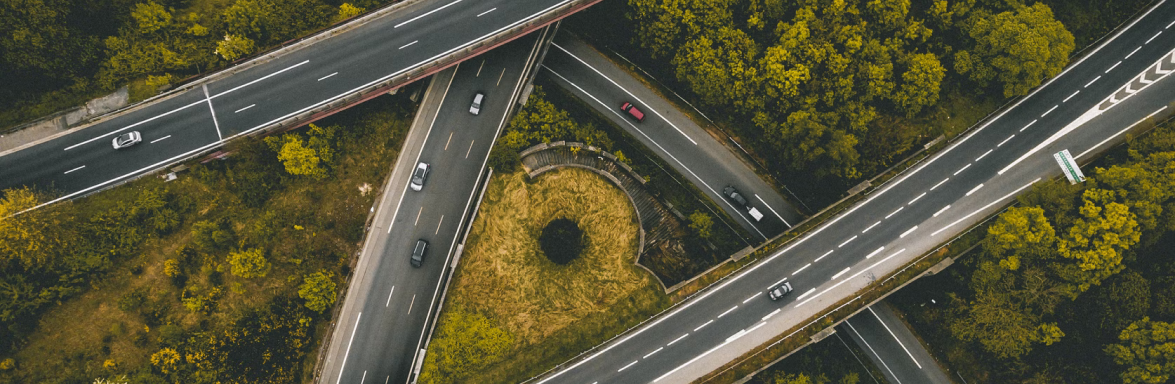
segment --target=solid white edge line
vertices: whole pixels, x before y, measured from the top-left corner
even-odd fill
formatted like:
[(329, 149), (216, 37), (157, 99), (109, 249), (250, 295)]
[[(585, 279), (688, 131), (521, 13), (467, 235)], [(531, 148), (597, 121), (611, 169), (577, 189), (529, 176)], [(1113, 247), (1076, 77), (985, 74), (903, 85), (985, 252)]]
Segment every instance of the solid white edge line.
[(947, 210), (952, 206), (948, 205), (942, 208), (933, 215), (933, 217), (937, 217), (938, 216)]
[(856, 235), (853, 236), (847, 240), (846, 240), (839, 245), (838, 244), (838, 248), (842, 248), (845, 245), (859, 237)]
[(1161, 112), (1167, 108), (1167, 106), (1163, 106), (1165, 107), (1160, 108), (1154, 112), (1121, 130), (1091, 147), (1077, 156), (1076, 155), (1075, 159), (1080, 158), (1097, 148), (1118, 136), (1126, 132), (1144, 121), (1149, 119), (1155, 115)]
[(890, 328), (870, 306), (868, 309), (899, 344), (907, 354), (915, 363), (920, 370), (922, 367), (907, 348)]
[(698, 143), (669, 120), (662, 115), (654, 108), (633, 94), (628, 90), (610, 78), (606, 76), (596, 68), (590, 65), (580, 58), (558, 44), (552, 41), (551, 45), (564, 52), (584, 65), (602, 77), (606, 79), (629, 96), (633, 98), (636, 102), (648, 107), (648, 110), (659, 117), (670, 125), (689, 141), (695, 145)]
[(1037, 177), (1035, 180), (1019, 188), (1000, 198), (995, 200), (990, 203), (955, 221), (937, 230), (930, 235), (935, 236), (939, 233), (980, 212), (1004, 200), (1017, 194), (1021, 191), (1031, 186), (1042, 179)]
[(166, 139), (170, 138), (173, 135), (169, 135), (162, 137), (152, 141), (149, 143), (153, 144)]
[(484, 15), (492, 12), (496, 10), (497, 9), (496, 7), (481, 13), (476, 16), (478, 18)]
[(75, 171), (82, 169), (86, 167), (87, 166), (83, 165), (78, 167), (64, 172), (63, 174), (68, 174)]
[(398, 28), (402, 26), (410, 23), (444, 9), (448, 7), (457, 4), (463, 0), (456, 0), (452, 2), (432, 10), (408, 20), (395, 25), (392, 29)]
[(885, 248), (884, 246), (883, 246), (868, 254), (865, 258), (868, 259), (874, 256), (878, 253), (882, 252)]
[(809, 263), (801, 267), (792, 273), (791, 276), (795, 276), (796, 275), (805, 269), (812, 265), (812, 263)]
[(349, 341), (344, 357), (340, 366), (339, 376), (336, 384), (341, 383), (341, 379), (344, 372), (345, 365), (349, 356), (349, 352), (351, 347), (353, 343), (354, 337), (358, 327), (361, 318), (362, 312), (358, 312), (352, 334)]
[(768, 204), (760, 197), (756, 194), (753, 195), (768, 209), (774, 214), (790, 228), (793, 226), (789, 223)]
[(851, 267), (846, 267), (846, 268), (836, 274), (830, 278), (830, 280), (834, 280), (844, 274), (850, 271), (851, 269)]
[(914, 226), (909, 229), (901, 234), (899, 237), (899, 238), (903, 238), (908, 235), (914, 231), (918, 228), (918, 226)]
[(980, 189), (985, 185), (981, 183), (966, 193), (965, 196), (969, 196)]
[[(620, 117), (622, 122), (623, 121), (644, 137), (651, 142), (659, 149), (677, 163), (696, 179), (700, 185), (704, 186), (717, 196), (721, 195), (688, 167), (667, 150), (645, 133), (645, 132), (634, 125), (614, 108), (608, 107), (608, 104), (604, 103), (593, 95), (552, 69), (543, 64), (542, 67), (577, 89), (601, 105), (605, 106), (605, 109)], [(741, 210), (736, 207), (726, 199), (719, 199), (727, 204), (741, 218), (746, 221), (755, 232), (765, 239), (770, 239), (755, 227), (755, 223), (746, 217)], [(541, 382), (536, 384), (542, 384)]]

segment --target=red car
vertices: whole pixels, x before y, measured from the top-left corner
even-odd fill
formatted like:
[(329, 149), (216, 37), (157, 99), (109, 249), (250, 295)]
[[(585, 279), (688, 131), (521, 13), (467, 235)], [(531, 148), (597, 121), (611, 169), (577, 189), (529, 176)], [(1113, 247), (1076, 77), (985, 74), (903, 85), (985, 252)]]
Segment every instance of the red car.
[(628, 114), (638, 122), (642, 122), (645, 116), (644, 113), (637, 108), (629, 102), (625, 102), (621, 104), (620, 109)]

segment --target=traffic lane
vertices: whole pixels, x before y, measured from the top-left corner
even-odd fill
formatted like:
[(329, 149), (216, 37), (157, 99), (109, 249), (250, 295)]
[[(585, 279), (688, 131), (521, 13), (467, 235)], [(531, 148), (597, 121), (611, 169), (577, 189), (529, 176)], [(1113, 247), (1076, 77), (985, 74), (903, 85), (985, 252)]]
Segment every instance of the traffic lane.
[[(421, 147), (419, 161), (433, 166), (421, 192), (413, 191), (403, 184), (405, 193), (393, 224), (381, 250), (384, 256), (379, 265), (378, 279), (364, 305), (363, 313), (382, 317), (366, 326), (361, 322), (355, 333), (363, 337), (349, 348), (355, 357), (348, 361), (340, 380), (358, 382), (365, 377), (406, 380), (421, 332), (427, 323), (429, 310), (449, 261), (459, 227), (499, 123), (509, 103), (509, 96), (487, 99), (480, 117), (468, 113), (473, 89), (492, 90), (498, 79), (485, 76), (486, 70), (476, 58), (459, 66), (433, 122), (427, 139)], [(516, 83), (527, 48), (535, 43), (533, 38), (523, 38), (496, 51), (484, 60), (501, 76), (497, 64), (501, 64), (506, 74), (513, 74), (514, 81), (498, 87), (504, 89)], [(421, 268), (411, 267), (407, 259), (418, 238), (429, 242), (428, 253)], [(453, 141), (463, 144), (468, 141), (471, 147), (458, 150)], [(452, 126), (465, 129), (451, 130)]]
[[(700, 126), (653, 90), (647, 87), (626, 71), (616, 65), (589, 45), (571, 35), (562, 34), (551, 50), (567, 55), (597, 75), (619, 84), (612, 84), (618, 88), (623, 88), (624, 95), (644, 111), (651, 112), (653, 116), (663, 117), (673, 130), (680, 134), (682, 138), (691, 141), (687, 146), (683, 140), (675, 143), (689, 151), (692, 146), (703, 151), (717, 161), (709, 162), (701, 162), (701, 167), (711, 164), (723, 166), (720, 172), (724, 172), (735, 178), (736, 186), (742, 185), (743, 190), (753, 196), (748, 196), (752, 201), (770, 208), (764, 213), (775, 215), (789, 226), (797, 223), (803, 219), (794, 206), (783, 198), (782, 193), (765, 182), (746, 164), (725, 145)], [(673, 135), (660, 135), (667, 139), (673, 139)]]
[(849, 319), (840, 327), (839, 332), (848, 334), (862, 349), (890, 381), (903, 384), (943, 384), (952, 382), (943, 370), (905, 324), (896, 315), (883, 301), (868, 308)]
[[(721, 195), (720, 190), (730, 183), (729, 175), (702, 173), (708, 171), (714, 171), (713, 167), (697, 168), (684, 164), (692, 157), (700, 157), (697, 150), (682, 150), (674, 151), (661, 145), (661, 139), (651, 139), (657, 129), (653, 118), (647, 116), (644, 123), (635, 123), (622, 116), (617, 108), (620, 104), (619, 91), (606, 89), (600, 90), (604, 95), (584, 91), (583, 87), (591, 82), (583, 79), (570, 79), (562, 68), (558, 69), (549, 65), (555, 60), (553, 54), (548, 56), (539, 75), (550, 75), (552, 80), (600, 112), (615, 124), (623, 127), (637, 138), (640, 142), (673, 167), (720, 207), (735, 219), (736, 223), (750, 232), (757, 241), (764, 241), (774, 234), (782, 231), (786, 226), (768, 210), (761, 210), (764, 215), (763, 220), (757, 222), (745, 211)], [(747, 195), (752, 206), (754, 197)], [(614, 101), (616, 105), (612, 106), (608, 101)]]

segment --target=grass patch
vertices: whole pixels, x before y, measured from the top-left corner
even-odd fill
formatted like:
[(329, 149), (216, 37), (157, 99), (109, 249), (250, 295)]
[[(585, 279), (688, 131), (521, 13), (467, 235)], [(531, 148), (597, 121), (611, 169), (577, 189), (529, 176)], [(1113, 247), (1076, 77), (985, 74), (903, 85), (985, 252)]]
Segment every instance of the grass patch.
[[(421, 383), (485, 383), (516, 382), (537, 374), (626, 329), (669, 305), (669, 301), (651, 275), (634, 265), (638, 243), (638, 226), (633, 208), (621, 191), (599, 176), (586, 170), (570, 168), (546, 173), (531, 182), (523, 172), (493, 176), (448, 295), (420, 379)], [(578, 223), (587, 241), (581, 256), (562, 267), (546, 259), (539, 250), (538, 235), (550, 221), (563, 216)], [(476, 332), (460, 331), (469, 327), (460, 320), (483, 316), (488, 324)], [(508, 348), (496, 348), (503, 340), (510, 340)], [(486, 346), (474, 351), (467, 345)], [(496, 339), (499, 344), (485, 344)]]

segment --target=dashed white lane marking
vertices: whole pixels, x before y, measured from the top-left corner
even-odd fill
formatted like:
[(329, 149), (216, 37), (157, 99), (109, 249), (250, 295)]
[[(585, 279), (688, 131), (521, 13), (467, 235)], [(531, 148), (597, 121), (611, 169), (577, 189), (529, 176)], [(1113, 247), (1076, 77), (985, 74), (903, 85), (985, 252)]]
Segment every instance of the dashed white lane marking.
[(1119, 61), (1113, 65), (1108, 69), (1104, 72), (1107, 73), (1108, 73), (1114, 69), (1123, 62), (1121, 61)]
[(925, 196), (927, 193), (928, 192), (923, 192), (923, 193), (913, 199), (909, 202), (908, 201), (907, 205), (911, 205), (921, 198)]
[(841, 276), (842, 275), (850, 271), (851, 267), (846, 267), (845, 269), (832, 276), (830, 280), (834, 280)]
[(863, 234), (867, 232), (881, 223), (881, 221), (877, 221), (877, 222), (868, 227), (862, 231)]
[(980, 189), (984, 186), (984, 184), (980, 184), (978, 185), (966, 193), (965, 196), (969, 196)]
[(958, 170), (953, 173), (953, 176), (957, 176), (957, 175), (965, 170), (971, 166), (971, 163), (968, 163), (968, 164), (964, 166)]
[(419, 222), (419, 219), (421, 216), (423, 208), (423, 206), (421, 206), (418, 211), (418, 215), (414, 223), (414, 226), (417, 226)]
[(75, 171), (82, 169), (86, 167), (85, 165), (78, 167), (64, 172), (63, 174), (68, 174)]
[(899, 212), (903, 209), (904, 209), (904, 206), (900, 206), (899, 208), (889, 214), (884, 217), (884, 219), (888, 219)]
[(362, 312), (358, 312), (356, 319), (355, 326), (349, 340), (348, 345), (341, 364), (339, 376), (335, 384), (341, 383), (341, 380), (347, 360), (349, 353), (351, 347), (354, 339), (355, 333), (358, 329), (359, 321), (361, 318)]
[(439, 234), (439, 229), (441, 228), (443, 221), (444, 216), (443, 214), (438, 222), (438, 226), (435, 232), (434, 231), (434, 235)]
[(717, 316), (717, 318), (721, 318), (724, 316), (737, 309), (738, 307), (739, 306), (735, 305)]
[(1059, 107), (1059, 103), (1058, 105), (1055, 105), (1047, 111), (1041, 115), (1041, 117), (1045, 117), (1046, 116), (1055, 110)]
[(1145, 42), (1144, 41), (1144, 45), (1147, 44), (1148, 44), (1160, 35), (1164, 31), (1159, 31), (1153, 36)]
[(980, 161), (983, 158), (994, 151), (994, 149), (990, 149), (975, 159), (976, 162)]
[(465, 156), (465, 157), (467, 160), (471, 152), (473, 146), (475, 142), (475, 140), (472, 140)]
[(886, 248), (883, 246), (872, 252), (866, 256), (866, 259), (868, 259), (883, 251)]
[(408, 309), (408, 314), (410, 314), (412, 309), (413, 309), (414, 303), (414, 302), (416, 295), (414, 294), (410, 302), (410, 305)]
[(747, 304), (750, 301), (758, 297), (760, 295), (757, 293), (753, 295), (742, 301), (743, 304)]
[(401, 50), (408, 47), (413, 45), (417, 43), (420, 40), (416, 40), (414, 41), (409, 43), (398, 48)]
[(235, 111), (234, 113), (239, 113), (243, 111), (247, 110), (255, 106), (257, 104), (252, 104), (248, 106)]
[(173, 135), (168, 135), (161, 138), (152, 141), (149, 143), (153, 144), (166, 139), (170, 138)]
[(950, 205), (948, 205), (937, 211), (933, 216), (933, 217), (937, 217), (938, 216), (950, 208)]
[(492, 12), (496, 10), (497, 9), (496, 7), (489, 10), (483, 12), (477, 15), (476, 17), (480, 17), (484, 15)]
[(695, 328), (694, 331), (695, 333), (707, 326), (715, 321), (713, 318), (705, 323)]
[(635, 360), (630, 363), (624, 366), (617, 370), (617, 372), (620, 372), (638, 363), (638, 360)]
[(1021, 191), (1031, 186), (1042, 179), (1038, 178), (998, 199), (994, 200), (988, 204), (949, 224), (937, 230), (930, 235), (935, 236), (939, 233), (963, 221), (976, 214), (989, 208), (994, 205), (999, 203), (1004, 200), (1019, 193)]
[(795, 276), (796, 275), (805, 269), (812, 265), (812, 263), (809, 263), (801, 267), (792, 273), (791, 276)]
[(818, 262), (825, 257), (833, 253), (833, 250), (830, 250), (824, 254), (816, 259), (815, 258), (814, 262)]
[[(812, 297), (797, 304), (796, 307), (799, 307), (815, 299), (832, 290), (837, 288), (843, 284), (848, 282), (856, 278), (862, 274), (869, 271), (882, 263), (886, 262), (895, 257), (903, 253), (907, 249), (903, 248), (878, 261), (849, 277), (838, 282), (832, 286), (824, 290)], [(837, 276), (850, 270), (847, 268), (832, 279), (835, 280)]]
[(417, 20), (430, 15), (434, 13), (456, 4), (463, 0), (455, 0), (455, 1), (437, 8), (398, 24), (393, 27), (394, 29), (410, 23)]
[(1004, 140), (997, 144), (997, 148), (1001, 146), (1009, 141), (1013, 138), (1015, 137), (1015, 133)]
[(367, 371), (365, 370), (361, 378), (361, 380), (360, 384), (363, 384), (365, 382), (365, 378), (367, 373)]
[(1063, 102), (1067, 102), (1081, 92), (1078, 90), (1076, 91), (1064, 99), (1063, 98)]
[(771, 317), (781, 312), (781, 309), (778, 308), (761, 318), (761, 321), (765, 321), (767, 320)]
[(385, 307), (389, 307), (390, 305), (390, 301), (393, 295), (395, 286), (393, 286), (390, 291), (389, 294)]
[(870, 311), (875, 317), (899, 344), (907, 354), (915, 363), (919, 369), (923, 369), (921, 365), (917, 360), (896, 335), (872, 308), (873, 307), (868, 307)]
[(792, 227), (791, 225), (768, 204), (760, 197), (756, 194), (753, 195), (766, 207), (790, 228)]
[(1128, 59), (1134, 54), (1140, 50), (1142, 46), (1138, 46), (1130, 53), (1124, 57), (1124, 59)]
[(318, 79), (317, 81), (321, 81), (329, 78), (334, 76), (338, 74), (338, 72), (335, 72), (328, 75)]
[(1124, 133), (1131, 129), (1137, 125), (1149, 119), (1167, 108), (1166, 106), (1165, 106), (1156, 110), (1156, 111), (1121, 130), (1117, 133), (1107, 138), (1078, 155), (1074, 159), (1080, 158), (1084, 156), (1107, 142)]
[(766, 324), (766, 323), (761, 322), (756, 325), (748, 329), (743, 329), (731, 336), (726, 339), (724, 345), (728, 343), (732, 342), (756, 330)]
[(899, 237), (899, 238), (903, 238), (908, 235), (914, 231), (918, 228), (918, 226), (914, 226), (901, 234)]
[(1171, 26), (1175, 25), (1175, 21), (1171, 21), (1173, 22), (1169, 24), (1165, 27), (1165, 29), (1169, 29)]
[(683, 334), (683, 335), (668, 343), (666, 346), (670, 346), (687, 337), (690, 334), (686, 333), (688, 334)]
[(651, 356), (660, 351), (664, 349), (664, 347), (660, 347), (655, 350), (645, 355), (644, 355), (642, 359), (647, 359)]
[(805, 297), (814, 292), (815, 292), (815, 288), (812, 288), (809, 290), (797, 297), (797, 301), (804, 298)]
[(949, 181), (949, 177), (948, 177), (936, 184), (928, 190), (932, 191)]
[(1083, 88), (1086, 88), (1101, 78), (1100, 74), (1099, 76), (1098, 76), (1086, 84), (1085, 85)]
[(856, 239), (859, 236), (854, 235), (854, 236), (845, 241), (839, 245), (838, 244), (838, 248), (842, 248), (843, 246)]
[(1029, 123), (1019, 130), (1021, 132), (1022, 132), (1027, 129), (1038, 121), (1034, 119), (1033, 121)]

